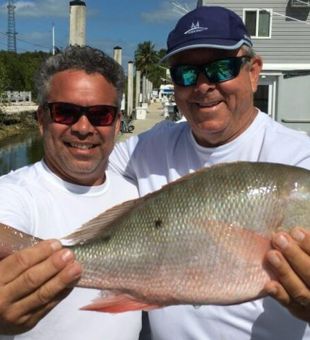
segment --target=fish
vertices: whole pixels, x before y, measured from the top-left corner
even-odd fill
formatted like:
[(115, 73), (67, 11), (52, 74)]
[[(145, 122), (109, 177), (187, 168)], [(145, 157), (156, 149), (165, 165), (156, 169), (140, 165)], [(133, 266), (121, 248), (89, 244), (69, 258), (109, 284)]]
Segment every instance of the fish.
[[(288, 231), (297, 226), (310, 230), (310, 171), (302, 168), (281, 164), (257, 162), (235, 162), (215, 165), (198, 170), (164, 186), (159, 190), (136, 199), (128, 201), (109, 209), (83, 225), (74, 232), (61, 240), (64, 246), (71, 248), (83, 268), (82, 276), (77, 286), (100, 289), (102, 293), (100, 297), (80, 309), (114, 313), (118, 313), (133, 310), (148, 310), (173, 305), (186, 304), (199, 306), (208, 304), (227, 305), (240, 303), (266, 296), (264, 286), (269, 280), (273, 279), (273, 275), (265, 260), (266, 253), (271, 247), (271, 237), (274, 232), (282, 230)], [(40, 240), (6, 226), (6, 234), (12, 234), (3, 240), (1, 229), (0, 253), (7, 254), (39, 242)]]

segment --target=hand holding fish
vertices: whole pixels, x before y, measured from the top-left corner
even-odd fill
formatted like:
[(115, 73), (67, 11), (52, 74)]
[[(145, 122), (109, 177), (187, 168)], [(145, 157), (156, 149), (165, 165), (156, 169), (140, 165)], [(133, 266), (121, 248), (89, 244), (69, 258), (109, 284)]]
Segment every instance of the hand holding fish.
[(33, 247), (24, 249), (13, 254), (0, 261), (0, 334), (16, 334), (24, 332), (31, 329), (44, 316), (66, 296), (68, 295), (73, 285), (79, 277), (81, 272), (80, 266), (75, 262), (72, 252), (66, 249), (62, 249), (60, 242), (56, 241), (44, 241), (37, 244)]
[(266, 286), (266, 290), (295, 316), (310, 323), (310, 242), (310, 233), (300, 228), (295, 228), (289, 233), (280, 232), (275, 234), (272, 240), (275, 250), (271, 250), (267, 255), (267, 259), (271, 264), (279, 282), (273, 281), (269, 282)]

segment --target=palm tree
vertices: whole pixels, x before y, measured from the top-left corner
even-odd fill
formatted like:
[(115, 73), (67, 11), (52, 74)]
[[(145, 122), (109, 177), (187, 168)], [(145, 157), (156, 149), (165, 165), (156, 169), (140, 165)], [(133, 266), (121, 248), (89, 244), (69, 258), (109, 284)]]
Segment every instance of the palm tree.
[(165, 63), (161, 65), (159, 63), (160, 59), (166, 54), (166, 50), (162, 49), (158, 51), (155, 50), (155, 46), (149, 41), (145, 41), (145, 42), (138, 44), (137, 48), (135, 52), (135, 65), (136, 69), (141, 71), (141, 75), (147, 77), (153, 84), (155, 88), (158, 88), (162, 82), (162, 78), (165, 78), (166, 73), (165, 68), (166, 64)]
[(146, 41), (142, 43), (139, 43), (135, 52), (135, 65), (136, 69), (140, 70), (142, 75), (148, 76), (148, 75), (152, 69), (153, 69), (154, 65), (158, 63), (158, 58), (157, 53), (155, 49), (155, 45), (150, 41)]

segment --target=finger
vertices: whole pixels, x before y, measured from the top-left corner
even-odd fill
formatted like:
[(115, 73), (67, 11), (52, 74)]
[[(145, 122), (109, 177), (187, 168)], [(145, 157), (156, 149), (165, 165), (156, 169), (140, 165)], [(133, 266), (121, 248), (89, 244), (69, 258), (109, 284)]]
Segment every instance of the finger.
[(44, 315), (41, 313), (46, 313), (55, 306), (71, 292), (73, 283), (77, 283), (81, 273), (81, 267), (77, 262), (73, 262), (64, 268), (61, 272), (35, 291), (22, 299), (6, 305), (2, 303), (0, 305), (0, 311), (1, 319), (5, 324), (22, 325), (28, 324), (30, 318), (35, 321), (32, 317), (36, 315)]
[[(66, 278), (63, 274), (57, 277), (56, 273), (60, 273), (66, 266), (74, 261), (74, 255), (70, 250), (66, 249), (61, 249), (61, 250), (52, 255), (45, 260), (35, 265), (24, 272), (17, 278), (13, 281), (7, 284), (5, 288), (6, 292), (9, 296), (13, 296), (12, 301), (16, 301), (28, 295), (33, 292), (37, 292), (37, 294), (44, 293), (41, 286), (46, 282), (54, 277), (58, 278), (59, 282), (64, 279), (64, 285), (67, 284)], [(42, 296), (42, 302), (44, 299)], [(44, 301), (45, 304), (48, 301)]]
[(0, 261), (0, 285), (5, 284), (13, 280), (26, 270), (31, 267), (41, 262), (47, 258), (62, 247), (60, 242), (56, 240), (49, 240), (47, 241), (43, 241), (34, 246), (15, 253)]
[(298, 318), (304, 320), (308, 322), (310, 322), (310, 305), (306, 303), (299, 303), (293, 299), (279, 283), (275, 281), (271, 281), (265, 285), (265, 291), (269, 294), (274, 298), (286, 308), (294, 315)]
[(61, 298), (64, 298), (80, 278), (82, 272), (81, 267), (77, 262), (73, 262), (67, 266), (57, 275), (43, 285), (38, 289), (28, 296), (20, 301), (19, 306), (20, 309), (25, 311), (26, 309), (32, 310), (40, 307), (40, 306), (49, 304), (55, 301), (59, 302)]
[[(301, 248), (301, 244), (303, 244), (303, 247), (307, 248), (308, 244), (308, 239), (305, 238), (305, 235), (300, 237), (300, 229), (295, 229), (291, 232), (294, 236), (293, 240), (288, 234), (284, 233), (278, 233), (274, 234), (272, 239), (272, 243), (276, 248), (280, 250), (283, 255), (290, 266), (303, 281), (310, 288), (310, 258), (308, 254), (305, 250)], [(288, 266), (283, 267), (283, 270), (289, 270)], [(296, 238), (300, 240), (296, 242)]]
[[(303, 305), (307, 304), (310, 299), (310, 292), (308, 288), (303, 281), (290, 266), (290, 265), (284, 257), (278, 250), (272, 250), (267, 253), (267, 259), (272, 266), (273, 271), (286, 292), (289, 296), (289, 300), (285, 295), (283, 291), (277, 292), (280, 294), (280, 298), (282, 302), (287, 304), (291, 303), (291, 300), (298, 304)], [(288, 301), (284, 302), (286, 298)]]
[(54, 300), (49, 303), (39, 307), (30, 311), (25, 314), (20, 315), (20, 309), (18, 308), (18, 304), (10, 306), (6, 311), (5, 315), (1, 317), (1, 324), (0, 326), (2, 334), (17, 334), (25, 332), (31, 329), (45, 316), (60, 302), (70, 293), (72, 289), (66, 289), (60, 294)]
[(309, 255), (310, 255), (310, 233), (301, 228), (298, 227), (293, 229), (292, 230), (290, 233), (291, 236), (300, 247), (302, 249)]
[(286, 291), (278, 282), (274, 281), (271, 281), (267, 283), (265, 287), (265, 291), (270, 295), (279, 301), (282, 305), (286, 307), (290, 304), (292, 303), (292, 299), (288, 293)]

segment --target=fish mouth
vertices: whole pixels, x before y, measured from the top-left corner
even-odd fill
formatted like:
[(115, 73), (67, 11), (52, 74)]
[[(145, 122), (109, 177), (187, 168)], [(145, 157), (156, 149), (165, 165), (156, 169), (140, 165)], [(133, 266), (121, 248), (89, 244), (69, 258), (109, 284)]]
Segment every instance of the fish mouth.
[(65, 145), (71, 148), (82, 150), (89, 150), (94, 148), (99, 145), (97, 144), (84, 143), (72, 142), (64, 142)]

